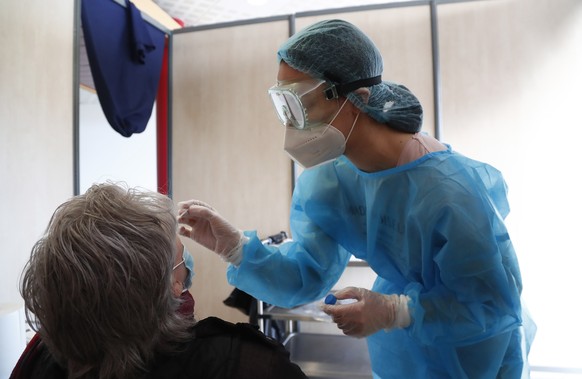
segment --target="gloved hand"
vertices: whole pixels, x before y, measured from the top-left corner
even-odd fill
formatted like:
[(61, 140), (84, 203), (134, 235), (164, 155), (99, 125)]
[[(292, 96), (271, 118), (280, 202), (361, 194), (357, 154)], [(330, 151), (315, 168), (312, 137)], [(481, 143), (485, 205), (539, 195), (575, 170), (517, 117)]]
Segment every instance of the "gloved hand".
[(190, 200), (178, 203), (178, 222), (186, 225), (181, 225), (178, 231), (180, 235), (190, 238), (198, 243), (220, 255), (223, 259), (235, 265), (239, 265), (242, 258), (242, 247), (249, 240), (242, 232), (234, 227), (222, 217), (212, 207), (205, 203), (197, 200)]
[(404, 295), (385, 295), (362, 288), (348, 287), (334, 293), (335, 297), (339, 300), (346, 299), (355, 299), (358, 301), (347, 304), (324, 305), (321, 307), (324, 312), (331, 316), (333, 320), (346, 335), (360, 338), (368, 336), (382, 329), (387, 331), (394, 328), (403, 328), (409, 326), (411, 321), (408, 309), (408, 297)]

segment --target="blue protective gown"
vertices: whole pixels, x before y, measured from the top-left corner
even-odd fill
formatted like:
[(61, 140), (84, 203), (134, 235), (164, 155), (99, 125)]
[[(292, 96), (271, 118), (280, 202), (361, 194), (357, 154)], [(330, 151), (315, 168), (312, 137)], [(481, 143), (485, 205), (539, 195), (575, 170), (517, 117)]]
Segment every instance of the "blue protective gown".
[(449, 149), (428, 154), (408, 164), (380, 172), (368, 173), (361, 171), (343, 156), (333, 162), (303, 172), (294, 191), (291, 212), (291, 231), (293, 240), (276, 247), (262, 245), (255, 232), (245, 232), (251, 241), (243, 248), (243, 259), (239, 267), (230, 266), (227, 275), (231, 284), (266, 302), (284, 307), (291, 307), (323, 298), (337, 281), (347, 265), (351, 254), (366, 261), (378, 276), (372, 290), (386, 294), (405, 294), (410, 297), (409, 308), (413, 320), (409, 328), (377, 332), (367, 338), (373, 372), (379, 378), (520, 378), (524, 366), (520, 328), (522, 321), (520, 298), (522, 286), (518, 262), (504, 222), (509, 211), (505, 183), (500, 172), (486, 164), (472, 160)]

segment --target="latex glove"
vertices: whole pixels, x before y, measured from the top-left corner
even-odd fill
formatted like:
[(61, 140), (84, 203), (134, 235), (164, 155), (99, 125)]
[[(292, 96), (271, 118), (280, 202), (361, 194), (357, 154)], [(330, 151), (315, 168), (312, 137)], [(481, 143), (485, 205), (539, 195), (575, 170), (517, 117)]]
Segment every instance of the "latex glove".
[(322, 305), (322, 310), (333, 318), (332, 319), (346, 335), (360, 338), (368, 336), (378, 331), (383, 329), (387, 331), (394, 328), (403, 328), (409, 326), (411, 321), (408, 309), (408, 304), (409, 298), (404, 295), (385, 295), (362, 288), (348, 287), (334, 293), (335, 297), (339, 300), (346, 299), (354, 299), (358, 301), (346, 304), (338, 303), (334, 305)]
[(219, 215), (217, 211), (209, 205), (203, 202), (196, 200), (191, 200), (178, 203), (178, 222), (186, 225), (181, 225), (178, 232), (181, 235), (189, 238), (220, 255), (224, 260), (236, 265), (239, 265), (242, 258), (242, 247), (249, 240), (244, 234)]

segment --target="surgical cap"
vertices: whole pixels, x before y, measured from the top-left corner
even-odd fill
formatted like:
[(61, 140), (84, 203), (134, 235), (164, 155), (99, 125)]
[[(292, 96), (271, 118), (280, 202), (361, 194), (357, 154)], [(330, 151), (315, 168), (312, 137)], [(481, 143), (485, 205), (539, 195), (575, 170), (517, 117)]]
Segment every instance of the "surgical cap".
[[(324, 20), (316, 23), (300, 31), (288, 39), (280, 48), (278, 52), (278, 58), (296, 70), (306, 73), (315, 78), (326, 80), (339, 86), (361, 80), (373, 78), (381, 75), (383, 71), (383, 62), (380, 52), (371, 40), (363, 32), (353, 25), (343, 20)], [(404, 86), (392, 82), (380, 81), (381, 83), (369, 86), (370, 96), (366, 104), (355, 92), (356, 87), (339, 94), (347, 97), (354, 105), (377, 121), (386, 124), (395, 129), (412, 133), (420, 131), (422, 124), (423, 112), (421, 104), (413, 93)]]

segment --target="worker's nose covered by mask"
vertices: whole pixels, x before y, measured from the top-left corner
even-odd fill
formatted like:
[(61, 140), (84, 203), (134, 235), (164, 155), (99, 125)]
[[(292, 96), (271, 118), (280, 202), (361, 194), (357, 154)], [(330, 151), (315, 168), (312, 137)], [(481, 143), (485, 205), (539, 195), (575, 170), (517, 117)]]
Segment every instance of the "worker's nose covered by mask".
[[(325, 81), (312, 79), (272, 87), (268, 91), (279, 119), (286, 128), (285, 135), (284, 149), (294, 161), (306, 169), (334, 160), (344, 153), (347, 141), (343, 133), (332, 125), (348, 100), (346, 98), (336, 112), (326, 117), (318, 115), (324, 119), (318, 119), (316, 105), (312, 104), (318, 99), (317, 95), (323, 93), (326, 100), (333, 100), (338, 98), (335, 87)], [(311, 115), (315, 113), (316, 117), (308, 117), (308, 106)], [(357, 120), (357, 116), (350, 130), (350, 135)], [(324, 122), (325, 117), (330, 121)]]
[[(305, 129), (298, 129), (294, 126), (286, 125), (284, 149), (292, 159), (305, 168), (311, 168), (324, 163), (334, 160), (343, 154), (346, 146), (347, 140), (343, 133), (332, 125), (341, 110), (347, 101), (347, 98), (329, 123), (319, 123), (318, 125)], [(350, 132), (355, 124), (356, 118)]]
[(304, 168), (308, 169), (335, 159), (344, 154), (346, 143), (346, 139), (341, 132), (330, 124), (304, 130), (299, 130), (289, 126), (286, 127), (284, 149), (292, 159)]

